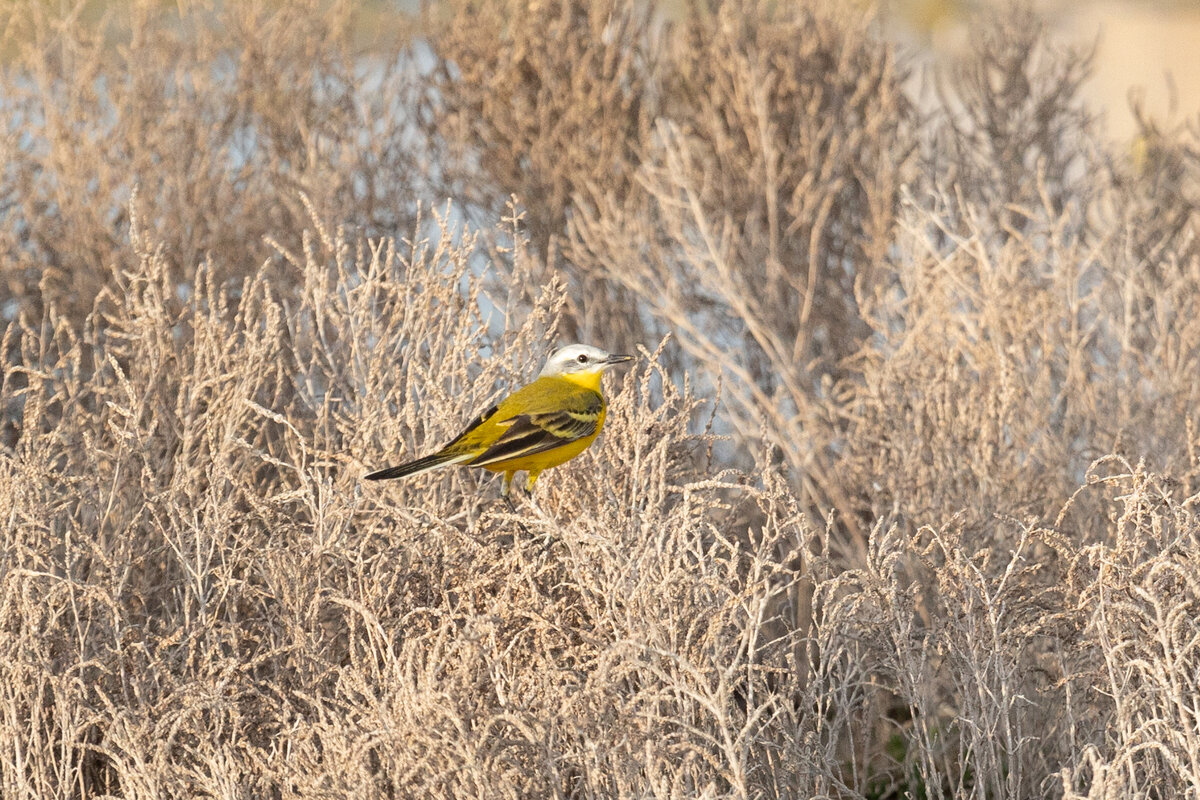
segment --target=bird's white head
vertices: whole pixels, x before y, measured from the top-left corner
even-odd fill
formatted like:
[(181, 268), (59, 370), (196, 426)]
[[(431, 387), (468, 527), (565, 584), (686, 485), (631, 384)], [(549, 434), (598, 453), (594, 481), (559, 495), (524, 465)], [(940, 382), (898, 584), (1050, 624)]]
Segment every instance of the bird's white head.
[(591, 375), (597, 376), (607, 368), (633, 359), (632, 355), (612, 354), (592, 346), (581, 344), (573, 344), (560, 348), (552, 353), (541, 372), (539, 377), (555, 376), (564, 377)]

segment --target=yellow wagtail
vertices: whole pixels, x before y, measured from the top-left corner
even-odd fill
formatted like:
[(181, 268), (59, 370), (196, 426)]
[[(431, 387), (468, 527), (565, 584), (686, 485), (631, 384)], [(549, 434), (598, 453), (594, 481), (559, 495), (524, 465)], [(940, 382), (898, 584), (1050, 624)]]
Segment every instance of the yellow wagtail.
[(478, 416), (450, 443), (435, 453), (400, 465), (380, 470), (365, 476), (367, 480), (383, 480), (417, 474), (451, 464), (474, 466), (505, 473), (503, 495), (507, 497), (514, 474), (519, 471), (528, 471), (527, 490), (531, 491), (542, 470), (562, 464), (585, 450), (600, 433), (606, 416), (606, 402), (601, 391), (601, 375), (610, 366), (632, 360), (633, 356), (612, 354), (588, 345), (573, 344), (553, 352), (536, 381), (517, 390)]

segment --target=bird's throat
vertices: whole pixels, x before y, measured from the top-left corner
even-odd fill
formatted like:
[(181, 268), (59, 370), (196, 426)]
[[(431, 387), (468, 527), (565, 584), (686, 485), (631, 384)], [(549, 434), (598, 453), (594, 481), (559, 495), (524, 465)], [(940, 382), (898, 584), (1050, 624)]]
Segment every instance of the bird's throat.
[(593, 372), (564, 374), (556, 376), (586, 389), (600, 393), (602, 371), (598, 370)]

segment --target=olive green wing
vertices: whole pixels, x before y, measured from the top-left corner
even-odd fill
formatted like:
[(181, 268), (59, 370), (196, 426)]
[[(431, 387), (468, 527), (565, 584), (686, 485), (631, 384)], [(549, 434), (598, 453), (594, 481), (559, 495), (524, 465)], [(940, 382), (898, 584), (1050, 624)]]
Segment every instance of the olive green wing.
[(602, 397), (595, 392), (584, 390), (560, 398), (560, 404), (553, 410), (527, 412), (501, 420), (494, 420), (495, 424), (503, 426), (507, 429), (478, 456), (469, 462), (473, 466), (483, 466), (546, 452), (583, 438), (596, 435), (604, 409)]

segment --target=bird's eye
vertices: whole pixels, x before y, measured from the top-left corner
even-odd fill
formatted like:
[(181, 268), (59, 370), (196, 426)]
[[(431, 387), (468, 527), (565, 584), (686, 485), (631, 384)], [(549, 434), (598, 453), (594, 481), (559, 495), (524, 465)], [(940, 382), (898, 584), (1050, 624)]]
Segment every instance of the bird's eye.
[(586, 354), (581, 354), (577, 357), (577, 361), (582, 364), (587, 363), (588, 359)]

